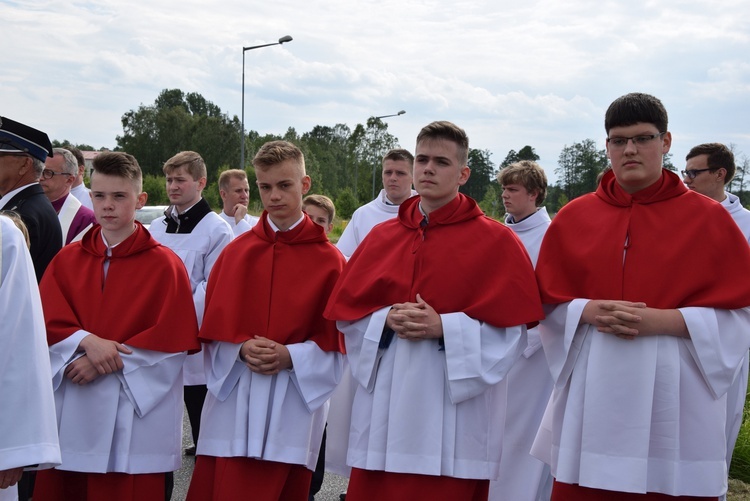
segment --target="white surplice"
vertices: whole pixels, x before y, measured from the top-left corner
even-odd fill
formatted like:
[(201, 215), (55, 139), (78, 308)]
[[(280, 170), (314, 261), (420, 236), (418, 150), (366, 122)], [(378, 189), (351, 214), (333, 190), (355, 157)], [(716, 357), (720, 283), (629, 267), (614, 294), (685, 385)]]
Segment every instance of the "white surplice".
[(235, 237), (240, 235), (250, 230), (259, 220), (259, 218), (251, 215), (247, 214), (239, 222), (235, 222), (234, 216), (228, 216), (225, 212), (221, 211), (218, 215), (229, 224), (233, 231)]
[[(553, 383), (541, 343), (538, 326), (528, 330), (528, 343), (522, 357), (515, 363), (507, 377), (508, 392), (504, 439), (499, 479), (490, 483), (489, 500), (494, 501), (514, 501), (518, 500), (543, 501), (550, 499), (553, 479), (548, 465), (532, 456), (530, 450), (549, 399)], [(511, 222), (512, 218), (506, 218), (506, 224), (520, 238), (534, 266), (537, 261), (542, 240), (551, 220), (545, 207), (541, 207), (533, 214), (519, 222)]]
[(462, 313), (442, 314), (444, 348), (435, 340), (408, 341), (394, 336), (388, 348), (378, 349), (389, 308), (385, 307), (355, 322), (337, 322), (337, 326), (346, 336), (347, 354), (353, 376), (359, 383), (353, 405), (349, 446), (348, 463), (355, 468), (471, 479), (494, 479), (498, 476), (507, 393), (504, 378), (527, 344), (525, 326), (497, 328), (473, 319)]
[[(153, 220), (148, 230), (154, 238), (177, 254), (183, 262), (189, 275), (199, 328), (202, 322), (205, 305), (205, 300), (207, 283), (210, 272), (222, 250), (234, 237), (232, 230), (218, 214), (209, 211), (200, 221), (190, 233), (166, 233), (165, 215)], [(183, 381), (185, 386), (206, 384), (204, 364), (205, 355), (202, 351), (188, 356), (185, 363)]]
[(306, 466), (310, 471), (315, 469), (328, 409), (328, 399), (341, 378), (342, 368), (342, 354), (337, 352), (325, 352), (313, 341), (286, 345), (292, 359), (293, 369), (283, 370), (273, 376), (254, 373), (238, 358), (242, 344), (214, 341), (203, 346), (210, 359), (207, 377), (208, 393), (201, 417), (201, 425), (197, 454), (219, 457), (247, 457)]
[[(10, 219), (0, 216), (0, 309), (2, 316), (0, 323), (0, 399), (3, 403), (0, 412), (0, 470), (4, 470), (35, 465), (34, 469), (46, 469), (60, 464), (61, 460), (56, 421), (43, 311), (33, 265), (23, 236)], [(13, 486), (6, 489), (0, 489), (0, 501), (17, 499), (17, 487)]]
[(545, 309), (547, 317), (540, 324), (541, 338), (552, 373), (555, 387), (531, 453), (551, 465), (552, 473), (558, 481), (607, 490), (642, 493), (658, 492), (670, 495), (719, 496), (726, 491), (727, 481), (725, 425), (727, 408), (727, 395), (750, 344), (750, 309), (724, 310), (700, 307), (680, 308), (691, 339), (665, 335), (646, 336), (634, 341), (599, 332), (590, 324), (578, 325), (587, 299), (578, 299)]

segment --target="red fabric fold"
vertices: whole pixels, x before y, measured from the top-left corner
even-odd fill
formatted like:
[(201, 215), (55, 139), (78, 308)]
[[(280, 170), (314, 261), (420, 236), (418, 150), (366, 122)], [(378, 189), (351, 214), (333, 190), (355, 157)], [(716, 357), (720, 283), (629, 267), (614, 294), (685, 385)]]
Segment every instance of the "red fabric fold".
[(158, 243), (137, 221), (135, 232), (112, 250), (106, 281), (104, 275), (106, 249), (101, 236), (101, 227), (97, 226), (88, 231), (81, 241), (65, 246), (56, 256), (46, 271), (40, 286), (47, 329), (48, 343), (54, 345), (79, 330), (85, 330), (105, 339), (112, 340), (138, 348), (171, 353), (186, 351), (199, 351), (197, 322), (188, 275), (182, 262), (172, 251)]
[(325, 314), (330, 319), (351, 321), (359, 319), (381, 308), (403, 302), (415, 302), (417, 293), (440, 314), (462, 312), (473, 318), (498, 327), (506, 327), (531, 323), (544, 318), (530, 260), (524, 248), (513, 232), (500, 223), (485, 216), (474, 200), (459, 193), (454, 200), (429, 215), (429, 225), (422, 227), (423, 216), (419, 208), (420, 197), (413, 197), (402, 204), (397, 218), (377, 225), (363, 241), (352, 256), (331, 296)]
[(264, 212), (259, 222), (248, 232), (238, 237), (226, 247), (213, 267), (208, 284), (204, 317), (199, 337), (204, 341), (212, 340), (241, 343), (257, 335), (285, 344), (300, 343), (311, 339), (324, 351), (343, 351), (342, 339), (333, 322), (323, 318), (322, 313), (329, 295), (345, 263), (343, 256), (328, 240), (323, 230), (307, 217), (295, 228), (286, 232), (273, 232), (267, 222), (267, 213)]
[(688, 190), (675, 173), (664, 170), (661, 179), (650, 187), (630, 195), (619, 186), (612, 172), (606, 174), (596, 192), (571, 201), (554, 218), (543, 240), (536, 270), (543, 304), (558, 304), (577, 298), (643, 301), (650, 307), (665, 309), (692, 306), (702, 306), (726, 309), (736, 309), (750, 305), (750, 282), (738, 278), (750, 275), (750, 248), (731, 217), (721, 205), (704, 196)]

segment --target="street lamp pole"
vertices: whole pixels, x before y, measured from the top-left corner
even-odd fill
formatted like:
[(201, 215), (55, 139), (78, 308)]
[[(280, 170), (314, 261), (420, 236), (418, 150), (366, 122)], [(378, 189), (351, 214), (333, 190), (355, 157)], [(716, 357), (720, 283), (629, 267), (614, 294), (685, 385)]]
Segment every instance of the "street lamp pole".
[(287, 35), (282, 37), (276, 42), (253, 46), (245, 47), (242, 48), (242, 92), (241, 131), (241, 157), (240, 168), (244, 170), (245, 166), (245, 140), (244, 117), (244, 109), (245, 111), (244, 102), (245, 80), (245, 51), (282, 44), (294, 40), (291, 36)]
[[(377, 166), (373, 164), (372, 187), (372, 197), (374, 200), (375, 194), (376, 174)], [(388, 115), (373, 117), (376, 119), (382, 119), (384, 118), (400, 116), (406, 113), (405, 109), (393, 114)]]

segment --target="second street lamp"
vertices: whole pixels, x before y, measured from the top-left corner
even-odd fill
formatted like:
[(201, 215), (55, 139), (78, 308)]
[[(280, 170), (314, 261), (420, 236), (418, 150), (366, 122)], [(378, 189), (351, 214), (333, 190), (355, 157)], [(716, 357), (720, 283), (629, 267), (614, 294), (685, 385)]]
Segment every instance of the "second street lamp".
[[(373, 164), (372, 185), (372, 198), (375, 199), (375, 194), (376, 174), (377, 166)], [(393, 114), (386, 115), (374, 117), (376, 119), (382, 119), (384, 118), (400, 116), (406, 113), (405, 109)]]
[(276, 42), (247, 47), (243, 47), (242, 52), (242, 58), (243, 62), (242, 67), (242, 92), (241, 129), (241, 157), (240, 168), (244, 170), (245, 168), (245, 154), (244, 156), (245, 148), (244, 110), (245, 72), (245, 51), (282, 44), (294, 40), (291, 36), (287, 35), (282, 37)]

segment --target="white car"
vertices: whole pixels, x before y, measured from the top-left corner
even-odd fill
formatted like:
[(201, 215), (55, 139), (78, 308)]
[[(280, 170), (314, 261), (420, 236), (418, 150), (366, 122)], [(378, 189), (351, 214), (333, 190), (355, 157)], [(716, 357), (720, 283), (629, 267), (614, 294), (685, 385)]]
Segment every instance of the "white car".
[(142, 208), (136, 210), (135, 219), (143, 224), (147, 229), (150, 227), (150, 223), (157, 218), (164, 215), (166, 210), (168, 209), (168, 206), (161, 205), (157, 206), (145, 206)]

